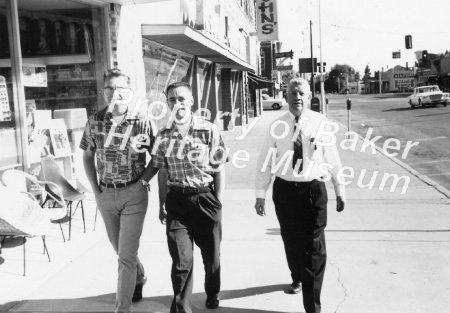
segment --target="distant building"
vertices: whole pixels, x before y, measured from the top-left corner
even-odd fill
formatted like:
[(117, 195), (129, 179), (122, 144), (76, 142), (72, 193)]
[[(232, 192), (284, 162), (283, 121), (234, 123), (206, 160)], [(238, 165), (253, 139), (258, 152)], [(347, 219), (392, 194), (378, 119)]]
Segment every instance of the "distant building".
[(383, 87), (383, 91), (396, 92), (408, 91), (412, 90), (415, 86), (415, 72), (414, 68), (410, 67), (406, 68), (398, 65), (382, 73)]
[(352, 94), (361, 93), (362, 93), (362, 89), (361, 88), (362, 86), (360, 82), (349, 82), (347, 86), (348, 86), (348, 92)]

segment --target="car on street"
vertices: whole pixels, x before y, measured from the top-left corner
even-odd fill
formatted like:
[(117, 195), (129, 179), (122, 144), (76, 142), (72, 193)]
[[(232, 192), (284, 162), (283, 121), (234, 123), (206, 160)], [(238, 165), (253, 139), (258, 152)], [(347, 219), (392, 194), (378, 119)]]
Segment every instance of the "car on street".
[(263, 93), (262, 98), (263, 109), (271, 109), (278, 110), (282, 108), (286, 103), (284, 99), (285, 98), (282, 98), (274, 99), (266, 94), (264, 94)]
[(424, 107), (428, 105), (432, 105), (436, 106), (438, 104), (442, 104), (446, 107), (450, 100), (449, 93), (443, 93), (437, 85), (431, 85), (429, 86), (423, 86), (414, 88), (413, 94), (408, 97), (408, 102), (412, 110), (416, 107)]

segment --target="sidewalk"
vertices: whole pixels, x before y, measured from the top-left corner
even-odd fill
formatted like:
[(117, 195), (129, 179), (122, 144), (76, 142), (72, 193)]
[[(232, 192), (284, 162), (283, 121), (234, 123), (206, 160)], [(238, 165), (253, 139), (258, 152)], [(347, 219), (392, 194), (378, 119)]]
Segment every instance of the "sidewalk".
[[(356, 177), (347, 188), (348, 203), (343, 213), (335, 212), (335, 196), (332, 187), (328, 182), (329, 200), (327, 235), (328, 261), (322, 293), (323, 312), (357, 313), (440, 312), (445, 313), (450, 311), (450, 230), (450, 200), (385, 156), (378, 153), (374, 156), (367, 149), (366, 153), (341, 151), (342, 162), (354, 168)], [(236, 140), (241, 131), (223, 133), (224, 141), (231, 150), (231, 157), (237, 150), (244, 149), (250, 153), (250, 160), (245, 168), (237, 169), (231, 163), (227, 165), (227, 185), (223, 201), (222, 287), (220, 308), (213, 312), (225, 313), (304, 312), (300, 295), (285, 294), (290, 279), (270, 191), (267, 200), (267, 217), (257, 216), (254, 210), (254, 182), (255, 164), (261, 142), (271, 120), (286, 112), (285, 107), (282, 111), (265, 111), (262, 118), (243, 141)], [(38, 238), (27, 240), (27, 275), (22, 277), (22, 247), (5, 248), (0, 258), (0, 312), (112, 312), (116, 290), (117, 268), (116, 258), (106, 236), (100, 216), (93, 232), (95, 205), (91, 196), (86, 205), (87, 232), (83, 235), (81, 217), (78, 211), (73, 222), (72, 240), (63, 244), (58, 225), (54, 225), (48, 239), (48, 246), (52, 260), (50, 264), (42, 251), (42, 243)], [(171, 262), (167, 247), (164, 228), (157, 219), (158, 213), (156, 180), (153, 180), (150, 204), (141, 241), (140, 257), (149, 278), (144, 290), (144, 300), (133, 307), (136, 312), (169, 312), (172, 295), (170, 276)], [(203, 266), (198, 248), (195, 248), (193, 312), (212, 312), (204, 307), (205, 296), (203, 292)], [(383, 173), (410, 177), (411, 181), (405, 195), (401, 195), (399, 187), (391, 193), (389, 184), (381, 191), (377, 189)], [(372, 190), (358, 187), (357, 179), (363, 169), (368, 170), (363, 183), (367, 184), (374, 170), (380, 172)], [(344, 139), (342, 129), (337, 139)]]

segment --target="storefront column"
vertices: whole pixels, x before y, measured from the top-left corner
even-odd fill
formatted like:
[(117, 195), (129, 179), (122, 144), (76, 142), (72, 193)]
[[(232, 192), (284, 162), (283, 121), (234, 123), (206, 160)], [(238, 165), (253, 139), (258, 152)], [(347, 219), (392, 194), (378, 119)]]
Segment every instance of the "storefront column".
[[(231, 112), (233, 108), (232, 86), (231, 69), (222, 69), (221, 72), (221, 79), (222, 101), (222, 106), (221, 111), (226, 112)], [(224, 130), (228, 130), (229, 125), (230, 121), (230, 116), (224, 116), (223, 119), (223, 128)]]
[(11, 46), (10, 50), (11, 54), (11, 63), (13, 88), (14, 108), (15, 121), (19, 121), (16, 125), (18, 131), (16, 132), (17, 140), (20, 144), (19, 160), (23, 166), (23, 171), (28, 171), (28, 167), (29, 165), (27, 153), (24, 152), (28, 150), (28, 140), (26, 130), (27, 129), (26, 122), (26, 112), (24, 87), (22, 83), (22, 55), (20, 43), (18, 8), (17, 0), (6, 1), (6, 9), (7, 23), (12, 27), (8, 27), (9, 41)]

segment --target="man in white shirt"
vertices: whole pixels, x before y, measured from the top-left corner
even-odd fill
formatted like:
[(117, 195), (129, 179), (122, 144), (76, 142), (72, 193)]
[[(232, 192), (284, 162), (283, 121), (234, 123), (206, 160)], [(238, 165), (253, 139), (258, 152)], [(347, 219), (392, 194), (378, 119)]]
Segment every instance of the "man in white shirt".
[(304, 307), (307, 313), (319, 313), (321, 309), (320, 296), (326, 263), (326, 254), (324, 230), (327, 222), (327, 194), (325, 182), (331, 178), (336, 194), (338, 212), (343, 211), (345, 204), (345, 186), (338, 181), (337, 176), (338, 170), (342, 167), (336, 145), (331, 144), (326, 135), (326, 130), (329, 123), (326, 117), (307, 108), (311, 98), (311, 93), (308, 81), (298, 78), (294, 78), (288, 83), (287, 98), (289, 106), (289, 112), (272, 123), (263, 145), (258, 159), (255, 182), (256, 192), (256, 199), (255, 208), (258, 215), (265, 216), (265, 196), (274, 174), (276, 178), (273, 185), (273, 199), (284, 245), (289, 268), (291, 272), (292, 282), (288, 292), (295, 294), (302, 290)]

